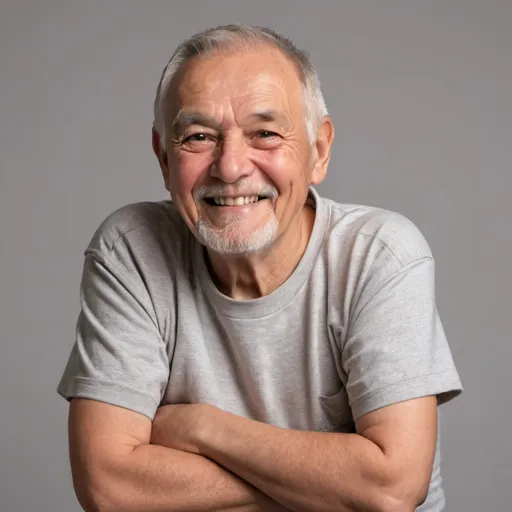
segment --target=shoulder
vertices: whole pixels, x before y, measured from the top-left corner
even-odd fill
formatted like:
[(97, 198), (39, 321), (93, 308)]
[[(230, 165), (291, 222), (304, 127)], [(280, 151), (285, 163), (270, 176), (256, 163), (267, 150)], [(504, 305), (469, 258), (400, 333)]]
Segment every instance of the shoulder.
[(397, 268), (405, 266), (413, 262), (426, 258), (432, 258), (432, 252), (428, 242), (416, 223), (403, 214), (390, 210), (373, 206), (341, 203), (326, 199), (322, 199), (327, 205), (329, 212), (329, 222), (327, 234), (328, 241), (353, 258), (371, 259), (380, 258), (385, 254), (386, 258), (393, 260)]
[(94, 233), (86, 249), (95, 249), (107, 254), (111, 252), (117, 244), (121, 243), (128, 238), (141, 238), (146, 237), (150, 234), (161, 236), (161, 227), (178, 228), (179, 221), (178, 215), (171, 201), (151, 202), (147, 201), (128, 204), (116, 209), (104, 219)]
[(169, 260), (186, 246), (185, 241), (189, 239), (189, 230), (182, 220), (174, 204), (170, 201), (151, 202), (147, 201), (128, 204), (115, 210), (104, 219), (94, 233), (86, 247), (85, 252), (119, 266), (139, 269), (145, 266), (155, 266)]

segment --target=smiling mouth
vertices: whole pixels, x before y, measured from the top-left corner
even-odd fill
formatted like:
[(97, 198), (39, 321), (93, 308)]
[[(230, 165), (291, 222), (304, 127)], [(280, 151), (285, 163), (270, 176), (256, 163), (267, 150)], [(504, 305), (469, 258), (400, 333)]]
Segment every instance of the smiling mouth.
[(265, 196), (252, 195), (250, 196), (224, 197), (225, 196), (205, 197), (204, 201), (213, 206), (242, 206), (255, 203), (268, 198)]

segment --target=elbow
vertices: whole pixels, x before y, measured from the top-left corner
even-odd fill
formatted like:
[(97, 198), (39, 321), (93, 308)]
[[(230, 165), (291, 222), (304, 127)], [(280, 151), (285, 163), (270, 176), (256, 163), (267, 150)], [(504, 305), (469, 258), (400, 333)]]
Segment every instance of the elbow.
[(382, 489), (376, 502), (375, 512), (413, 512), (427, 500), (429, 485), (430, 481), (422, 478), (417, 478), (413, 483), (410, 479), (404, 480), (392, 486)]
[(126, 476), (130, 474), (126, 469), (128, 462), (119, 458), (115, 460), (107, 459), (89, 458), (87, 463), (77, 461), (72, 458), (71, 468), (74, 492), (79, 503), (85, 512), (135, 512), (140, 510), (137, 502), (134, 498), (134, 492), (135, 488), (131, 479)]
[(362, 510), (369, 512), (414, 512), (427, 500), (429, 485), (429, 481), (425, 482), (421, 479), (417, 479), (411, 486), (411, 478), (406, 481), (404, 479), (393, 484), (380, 482), (379, 484), (368, 484), (365, 488), (364, 495), (352, 500), (347, 501), (345, 493), (341, 490), (339, 492), (339, 499), (330, 504), (329, 510), (336, 511), (340, 509), (340, 505), (343, 505), (343, 509), (358, 512)]
[(89, 478), (83, 478), (84, 474), (81, 478), (74, 478), (73, 483), (75, 494), (78, 501), (85, 512), (119, 512), (128, 510), (125, 503), (120, 502), (122, 494), (113, 492), (115, 487), (109, 478), (105, 475), (97, 475), (95, 479)]
[(426, 497), (427, 496), (416, 499), (405, 498), (393, 496), (384, 496), (381, 500), (378, 506), (374, 510), (377, 512), (415, 512), (420, 505), (425, 501)]
[(122, 505), (122, 503), (118, 502), (114, 502), (106, 499), (102, 496), (96, 495), (91, 493), (86, 495), (76, 493), (78, 501), (82, 507), (85, 512), (125, 512), (129, 509)]
[(354, 512), (363, 509), (369, 512), (415, 512), (427, 499), (431, 478), (431, 474), (428, 473), (428, 468), (406, 468), (389, 465), (378, 474), (374, 473), (372, 478), (366, 480), (366, 499), (352, 504)]
[(113, 512), (122, 510), (123, 509), (115, 505), (102, 494), (98, 492), (93, 491), (83, 484), (79, 488), (75, 486), (75, 494), (80, 505), (85, 512)]

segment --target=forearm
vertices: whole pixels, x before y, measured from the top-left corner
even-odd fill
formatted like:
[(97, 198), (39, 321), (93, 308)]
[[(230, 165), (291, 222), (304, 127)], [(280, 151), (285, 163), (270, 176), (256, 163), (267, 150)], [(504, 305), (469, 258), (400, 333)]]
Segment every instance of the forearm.
[(284, 510), (281, 506), (249, 484), (212, 461), (200, 456), (160, 446), (143, 444), (133, 449), (123, 460), (104, 468), (101, 477), (102, 483), (97, 485), (92, 509), (127, 512), (216, 511), (228, 510), (238, 512)]
[(221, 412), (220, 420), (209, 429), (209, 434), (199, 441), (201, 453), (215, 461), (292, 510), (351, 512), (355, 511), (414, 510), (415, 506), (407, 505), (397, 495), (394, 481), (386, 456), (376, 444), (357, 434), (319, 433), (284, 429)]

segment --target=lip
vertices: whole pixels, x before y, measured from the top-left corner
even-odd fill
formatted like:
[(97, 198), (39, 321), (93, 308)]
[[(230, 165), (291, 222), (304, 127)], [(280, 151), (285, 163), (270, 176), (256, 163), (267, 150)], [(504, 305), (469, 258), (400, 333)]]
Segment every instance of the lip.
[[(258, 199), (254, 202), (241, 205), (239, 206), (245, 206), (258, 203), (267, 200), (271, 200), (271, 198), (267, 196), (261, 196), (257, 194), (246, 194), (244, 195), (240, 194), (235, 195), (225, 195), (219, 196), (225, 199), (235, 199), (241, 197), (257, 197)], [(216, 196), (208, 196), (201, 198), (201, 202), (208, 204), (210, 206), (215, 206), (220, 207), (225, 206), (229, 207), (233, 207), (236, 205), (220, 205), (214, 204), (214, 197), (218, 197)]]
[[(246, 203), (249, 204), (253, 204), (258, 202), (262, 200), (263, 199), (267, 199), (267, 197), (263, 197), (260, 199), (258, 198), (262, 197), (257, 194), (244, 194), (228, 195), (224, 195), (220, 196), (208, 196), (203, 198), (202, 200), (209, 204), (210, 204), (214, 201), (215, 197), (220, 197), (225, 200), (226, 199), (236, 199), (240, 197), (244, 197), (243, 198), (247, 197), (251, 198), (255, 197), (259, 199), (251, 203)], [(232, 206), (230, 205), (219, 205), (215, 204), (215, 206)], [(245, 206), (245, 203), (242, 205), (241, 206)]]
[(242, 205), (234, 205), (232, 206), (211, 204), (206, 201), (202, 201), (203, 206), (213, 215), (225, 216), (234, 215), (241, 215), (248, 214), (264, 206), (268, 207), (270, 199), (266, 198), (253, 203), (246, 204)]
[(266, 201), (268, 201), (268, 198), (264, 198), (254, 202), (246, 204), (240, 205), (223, 205), (211, 204), (211, 203), (207, 201), (203, 201), (203, 204), (207, 205), (209, 207), (219, 209), (235, 209), (247, 207), (255, 206)]

